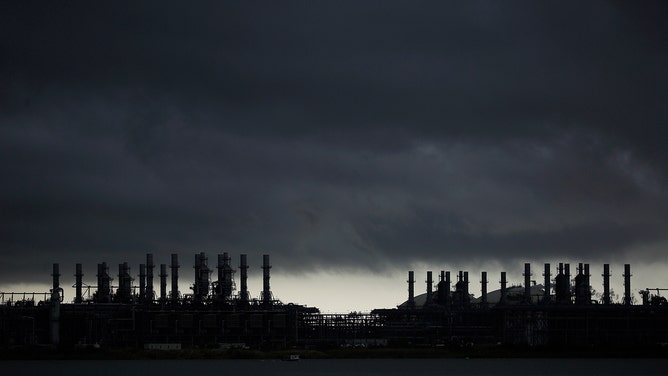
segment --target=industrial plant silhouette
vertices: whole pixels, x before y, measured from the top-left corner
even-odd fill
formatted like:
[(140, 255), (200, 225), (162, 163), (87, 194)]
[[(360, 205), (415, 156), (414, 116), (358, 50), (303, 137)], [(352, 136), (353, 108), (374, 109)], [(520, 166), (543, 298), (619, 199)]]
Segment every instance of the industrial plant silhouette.
[[(569, 264), (559, 264), (553, 279), (551, 264), (544, 264), (543, 285), (531, 280), (531, 265), (524, 264), (524, 286), (508, 286), (505, 271), (500, 274), (500, 289), (488, 293), (488, 277), (486, 271), (481, 274), (481, 296), (475, 299), (469, 291), (469, 273), (460, 270), (452, 282), (450, 271), (441, 271), (435, 292), (432, 271), (427, 272), (425, 293), (415, 296), (415, 272), (408, 271), (408, 299), (394, 309), (376, 309), (368, 313), (326, 314), (313, 307), (282, 302), (274, 298), (270, 288), (270, 256), (262, 255), (263, 288), (259, 299), (252, 299), (248, 291), (248, 255), (241, 254), (239, 260), (239, 289), (236, 288), (235, 271), (229, 253), (217, 254), (217, 278), (213, 280), (206, 253), (197, 253), (194, 261), (195, 279), (189, 294), (179, 291), (179, 262), (177, 254), (171, 254), (171, 264), (159, 264), (159, 292), (153, 289), (155, 266), (152, 254), (146, 254), (146, 263), (139, 265), (138, 286), (134, 284), (128, 263), (118, 264), (118, 278), (114, 286), (107, 263), (97, 264), (96, 286), (84, 284), (82, 264), (76, 264), (74, 300), (70, 303), (64, 301), (59, 264), (53, 264), (52, 288), (49, 293), (0, 292), (0, 347), (8, 348), (50, 345), (60, 348), (138, 348), (149, 349), (238, 348), (276, 349), (340, 347), (445, 347), (499, 345), (558, 348), (620, 349), (660, 347), (668, 343), (668, 305), (658, 289), (641, 290), (642, 304), (632, 302), (630, 264), (624, 265), (624, 294), (622, 303), (614, 303), (611, 298), (609, 263), (603, 266), (603, 292), (600, 300), (592, 299), (589, 265), (580, 263), (573, 278)], [(171, 276), (171, 291), (166, 290)]]

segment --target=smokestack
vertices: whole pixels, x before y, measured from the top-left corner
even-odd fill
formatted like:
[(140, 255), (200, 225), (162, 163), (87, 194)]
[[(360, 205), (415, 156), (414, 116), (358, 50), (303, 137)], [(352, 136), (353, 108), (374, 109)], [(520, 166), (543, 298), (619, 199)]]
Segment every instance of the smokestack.
[(193, 287), (195, 302), (200, 302), (204, 301), (207, 297), (209, 292), (209, 274), (208, 263), (206, 255), (203, 251), (200, 253), (195, 255), (195, 283)]
[(52, 276), (53, 278), (53, 282), (51, 298), (50, 320), (51, 342), (54, 346), (59, 344), (59, 339), (60, 329), (59, 325), (60, 313), (60, 302), (62, 290), (59, 285), (59, 279), (60, 275), (59, 270), (59, 264), (54, 263)]
[[(52, 267), (52, 293), (56, 294), (55, 296), (57, 296), (57, 300), (60, 301), (60, 295), (56, 295), (59, 294), (60, 285), (59, 287), (59, 279), (60, 275), (59, 270), (59, 265), (58, 263), (54, 263)], [(52, 294), (52, 302), (53, 300), (54, 294), (53, 296)]]
[(564, 274), (566, 275), (569, 288), (570, 291), (571, 282), (570, 265), (571, 264), (566, 263), (564, 266)]
[(414, 282), (415, 284), (414, 276), (414, 272), (409, 270), (408, 275), (408, 307), (411, 308), (415, 308), (414, 289)]
[(487, 277), (487, 272), (483, 271), (481, 275), (481, 302), (483, 306), (487, 306), (487, 282), (488, 284)]
[(216, 296), (218, 300), (223, 300), (223, 287), (224, 281), (223, 283), (224, 277), (223, 279), (224, 269), (224, 255), (222, 254), (218, 254), (217, 259), (217, 288), (215, 292)]
[(171, 266), (170, 264), (171, 272), (171, 300), (173, 304), (177, 304), (180, 294), (178, 286), (178, 277), (179, 279), (178, 272), (179, 267), (178, 260), (178, 254), (173, 253), (171, 256)]
[(144, 264), (140, 264), (140, 268), (139, 279), (140, 277), (139, 286), (140, 290), (139, 295), (139, 300), (143, 302), (144, 300), (145, 302), (146, 294), (146, 265)]
[(624, 303), (626, 305), (631, 305), (631, 283), (630, 278), (631, 280), (630, 264), (625, 264), (624, 267), (624, 286), (625, 290)]
[(231, 266), (231, 258), (226, 251), (223, 255), (223, 287), (222, 292), (223, 296), (226, 301), (231, 299), (234, 288), (234, 284), (233, 277), (234, 271)]
[(239, 298), (242, 303), (248, 303), (249, 299), (249, 295), (247, 285), (247, 272), (248, 268), (247, 259), (247, 254), (240, 254), (240, 267), (239, 265), (240, 272), (240, 286), (241, 290), (240, 291)]
[(611, 302), (610, 291), (610, 273), (609, 264), (604, 264), (603, 281), (603, 304), (608, 306)]
[(110, 288), (111, 279), (108, 274), (108, 268), (106, 262), (102, 262), (104, 263), (98, 264), (98, 269), (97, 278), (98, 280), (97, 287), (98, 285), (97, 296), (96, 298), (98, 303), (110, 303), (111, 286)]
[(446, 271), (445, 275), (446, 289), (446, 294), (445, 296), (446, 298), (445, 303), (448, 307), (451, 303), (451, 293), (450, 295), (451, 287), (451, 278), (450, 271)]
[(76, 266), (75, 271), (76, 269), (75, 276), (75, 299), (74, 303), (76, 304), (80, 304), (83, 302), (82, 295), (82, 283), (83, 285), (82, 278), (83, 278), (82, 265), (81, 263), (77, 263)]
[(527, 303), (531, 303), (531, 278), (530, 263), (525, 263), (524, 268), (524, 286), (525, 284), (524, 293), (524, 301)]
[(501, 278), (500, 285), (501, 283), (500, 299), (499, 304), (504, 304), (506, 303), (507, 289), (506, 287), (507, 283), (506, 276), (506, 272), (501, 272)]
[(550, 265), (549, 263), (545, 263), (544, 268), (544, 295), (543, 302), (547, 303), (548, 302), (550, 301), (551, 283), (551, 276)]
[(589, 264), (584, 264), (584, 271), (585, 283), (586, 287), (585, 294), (587, 304), (591, 304), (591, 283), (590, 268)]
[(463, 275), (464, 281), (464, 286), (462, 299), (463, 303), (470, 303), (469, 283), (469, 280), (468, 271), (464, 271)]
[(427, 271), (427, 279), (426, 281), (427, 287), (426, 304), (428, 305), (432, 303), (432, 290), (433, 282), (432, 275), (432, 271)]
[(166, 302), (167, 298), (167, 265), (165, 264), (161, 264), (160, 267), (160, 300), (163, 305)]
[(145, 297), (146, 302), (151, 303), (154, 299), (153, 276), (154, 263), (153, 260), (153, 254), (149, 252), (146, 256), (146, 293)]
[(123, 262), (125, 263), (119, 264), (119, 271), (118, 278), (119, 284), (117, 292), (117, 298), (119, 302), (126, 303), (130, 302), (132, 293), (131, 291), (132, 287), (131, 286), (132, 279), (129, 273), (130, 269), (127, 262)]
[(270, 271), (271, 267), (270, 262), (270, 256), (265, 254), (263, 257), (263, 267), (262, 265), (263, 273), (263, 286), (262, 299), (261, 299), (264, 304), (271, 304), (273, 300), (272, 294), (270, 290)]

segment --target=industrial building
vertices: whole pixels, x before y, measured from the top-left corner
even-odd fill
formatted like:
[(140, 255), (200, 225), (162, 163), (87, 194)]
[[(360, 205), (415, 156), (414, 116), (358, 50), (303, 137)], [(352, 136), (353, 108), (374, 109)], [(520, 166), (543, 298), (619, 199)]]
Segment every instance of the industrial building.
[[(500, 289), (488, 292), (488, 277), (486, 271), (481, 274), (481, 296), (475, 297), (469, 292), (469, 272), (459, 271), (451, 281), (451, 271), (442, 271), (436, 284), (431, 271), (426, 273), (426, 292), (416, 296), (414, 272), (408, 272), (408, 298), (395, 309), (376, 309), (369, 313), (323, 314), (317, 308), (281, 302), (274, 297), (270, 288), (270, 256), (262, 255), (263, 286), (259, 299), (251, 298), (247, 288), (248, 255), (240, 254), (238, 268), (233, 267), (229, 253), (218, 254), (215, 272), (211, 269), (206, 253), (196, 253), (194, 261), (195, 279), (188, 293), (181, 292), (179, 284), (179, 257), (172, 253), (169, 264), (154, 265), (153, 254), (147, 254), (145, 263), (139, 265), (139, 274), (133, 277), (128, 263), (119, 263), (115, 282), (106, 263), (97, 264), (96, 285), (85, 285), (82, 264), (76, 264), (74, 279), (75, 296), (71, 303), (64, 302), (59, 264), (53, 264), (51, 292), (41, 294), (0, 292), (0, 347), (28, 346), (45, 344), (63, 347), (90, 347), (165, 349), (242, 347), (264, 349), (326, 347), (337, 346), (440, 346), (486, 344), (507, 344), (535, 346), (589, 346), (607, 348), (624, 348), (636, 346), (651, 346), (668, 343), (668, 305), (658, 289), (641, 289), (642, 305), (632, 303), (630, 265), (624, 265), (624, 301), (616, 304), (611, 300), (609, 264), (603, 266), (603, 292), (600, 300), (593, 299), (590, 284), (591, 276), (588, 264), (578, 264), (575, 276), (571, 275), (569, 264), (559, 264), (553, 277), (550, 264), (545, 264), (542, 285), (531, 281), (531, 264), (525, 264), (523, 286), (508, 286), (505, 271), (500, 274)], [(155, 271), (159, 280), (158, 291), (154, 287)], [(234, 279), (237, 269), (239, 273), (239, 289)]]

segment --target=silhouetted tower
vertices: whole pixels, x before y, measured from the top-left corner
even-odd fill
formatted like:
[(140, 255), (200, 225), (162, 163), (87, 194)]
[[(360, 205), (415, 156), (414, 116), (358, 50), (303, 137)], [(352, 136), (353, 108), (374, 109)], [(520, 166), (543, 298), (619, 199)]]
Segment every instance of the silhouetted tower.
[(437, 303), (441, 305), (445, 305), (447, 299), (446, 297), (449, 293), (449, 287), (446, 287), (445, 275), (445, 271), (441, 271), (440, 274), (439, 282), (437, 285)]
[(488, 284), (487, 277), (487, 272), (483, 271), (481, 274), (481, 304), (484, 306), (488, 305), (487, 304), (487, 282)]
[(524, 295), (523, 299), (525, 303), (531, 303), (531, 278), (530, 263), (525, 263), (524, 268)]
[(208, 267), (208, 260), (205, 253), (203, 252), (195, 255), (195, 283), (193, 287), (194, 301), (198, 303), (205, 301), (208, 295), (209, 291), (209, 275), (211, 271)]
[(140, 277), (139, 286), (140, 290), (139, 295), (139, 300), (140, 302), (144, 302), (146, 297), (146, 265), (144, 264), (140, 264), (140, 270), (139, 279)]
[(587, 279), (584, 272), (584, 268), (582, 263), (578, 263), (578, 273), (575, 278), (575, 303), (579, 305), (588, 304), (590, 303), (590, 298), (588, 298), (588, 292), (589, 287), (587, 283)]
[(160, 300), (161, 304), (165, 304), (167, 300), (167, 265), (165, 264), (161, 264), (160, 267), (160, 276), (159, 274), (160, 282)]
[(247, 254), (240, 254), (240, 267), (239, 265), (240, 272), (240, 288), (239, 299), (241, 303), (245, 304), (249, 302), (249, 296), (247, 284), (247, 272), (248, 268), (247, 259)]
[(468, 305), (470, 302), (469, 281), (469, 276), (468, 271), (464, 271), (463, 275), (464, 279), (464, 288), (462, 300), (465, 305)]
[(631, 277), (630, 264), (625, 264), (624, 267), (624, 290), (625, 288), (624, 303), (626, 305), (631, 305), (632, 300), (631, 293), (631, 280), (630, 282)]
[(148, 253), (146, 256), (146, 286), (145, 301), (149, 304), (153, 302), (154, 298), (154, 288), (153, 286), (154, 268), (153, 253)]
[(59, 325), (60, 317), (60, 303), (62, 291), (59, 285), (59, 279), (60, 275), (59, 270), (59, 264), (55, 263), (54, 262), (52, 272), (52, 284), (51, 297), (50, 320), (50, 336), (52, 345), (58, 345), (60, 337), (60, 329)]
[(74, 303), (76, 304), (80, 304), (83, 302), (82, 293), (82, 283), (83, 285), (82, 278), (83, 280), (82, 264), (78, 263), (76, 265), (75, 271), (76, 269), (75, 276), (75, 298)]
[(179, 287), (178, 288), (179, 271), (178, 254), (173, 253), (171, 256), (171, 263), (170, 267), (171, 271), (171, 289), (170, 296), (172, 304), (177, 304), (179, 300), (180, 296)]
[(235, 286), (233, 276), (235, 271), (231, 266), (231, 258), (226, 251), (223, 255), (223, 267), (222, 282), (223, 280), (222, 289), (222, 294), (225, 301), (230, 300), (235, 289)]
[(409, 271), (408, 274), (408, 281), (407, 279), (408, 287), (408, 307), (410, 308), (415, 308), (414, 287), (415, 282), (414, 277), (414, 271)]
[(427, 286), (426, 285), (427, 290), (426, 301), (425, 305), (430, 305), (432, 302), (432, 295), (433, 291), (432, 290), (433, 286), (432, 271), (427, 271), (427, 280), (425, 281)]
[(544, 291), (543, 302), (546, 303), (550, 302), (551, 298), (551, 274), (550, 265), (549, 263), (545, 263), (544, 268)]
[(127, 262), (123, 262), (125, 263), (119, 264), (119, 269), (118, 278), (119, 284), (116, 296), (116, 300), (120, 303), (130, 303), (132, 294), (132, 279), (130, 275), (130, 269)]
[(96, 301), (98, 303), (111, 303), (111, 279), (108, 273), (108, 268), (106, 262), (102, 262), (104, 263), (98, 264), (97, 282), (97, 286)]
[(499, 305), (503, 305), (507, 303), (507, 285), (506, 272), (501, 272), (501, 276), (500, 285), (501, 285), (500, 296)]
[(270, 289), (270, 271), (271, 267), (270, 262), (270, 256), (265, 254), (263, 257), (263, 267), (262, 265), (263, 273), (263, 289), (261, 299), (262, 303), (266, 305), (271, 305), (273, 301), (273, 296)]
[(609, 264), (604, 264), (604, 271), (602, 275), (603, 277), (603, 295), (602, 299), (604, 305), (608, 305), (611, 303), (610, 288), (610, 271)]
[(555, 294), (556, 302), (562, 304), (570, 304), (571, 300), (570, 291), (570, 286), (569, 279), (564, 272), (564, 264), (559, 262), (558, 273), (555, 279)]

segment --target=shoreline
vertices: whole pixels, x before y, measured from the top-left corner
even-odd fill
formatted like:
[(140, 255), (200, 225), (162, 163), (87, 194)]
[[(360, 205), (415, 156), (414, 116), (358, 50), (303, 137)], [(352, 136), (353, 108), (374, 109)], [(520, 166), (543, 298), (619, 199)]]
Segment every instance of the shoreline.
[(71, 348), (67, 349), (44, 346), (35, 347), (5, 348), (0, 351), (0, 360), (171, 360), (214, 360), (237, 359), (262, 360), (281, 360), (297, 353), (302, 359), (459, 359), (532, 358), (626, 358), (631, 359), (668, 358), (668, 346), (655, 346), (642, 348), (608, 349), (586, 348), (575, 348), (563, 349), (544, 347), (516, 347), (495, 345), (493, 346), (481, 346), (463, 349), (427, 348), (343, 348), (317, 349), (292, 349), (263, 351), (250, 349), (192, 349), (170, 350), (118, 349), (97, 349), (91, 348), (77, 349)]

